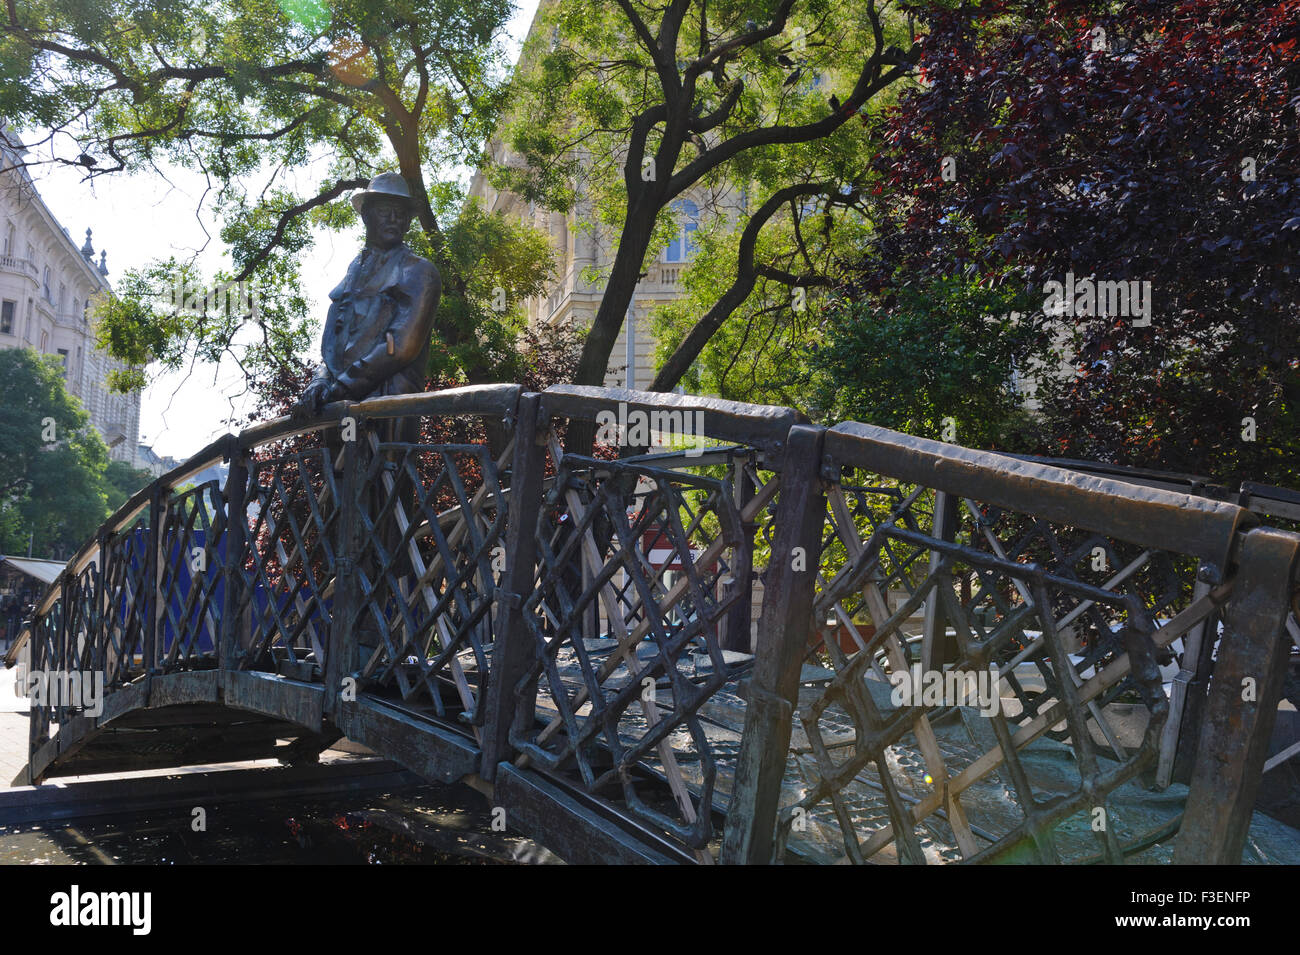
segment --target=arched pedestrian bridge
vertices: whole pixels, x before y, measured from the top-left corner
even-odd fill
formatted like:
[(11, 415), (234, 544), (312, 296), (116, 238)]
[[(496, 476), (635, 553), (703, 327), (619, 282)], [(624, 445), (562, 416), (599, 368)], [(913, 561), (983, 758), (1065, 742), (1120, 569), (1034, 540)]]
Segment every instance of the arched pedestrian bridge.
[[(432, 780), (468, 780), (506, 811), (506, 823), (573, 861), (741, 863), (1150, 860), (1239, 862), (1286, 679), (1299, 535), (1281, 527), (1300, 507), (1287, 493), (1248, 488), (1229, 495), (1182, 478), (1018, 459), (917, 438), (858, 423), (812, 427), (796, 411), (695, 397), (564, 386), (538, 394), (499, 384), (330, 406), (313, 422), (278, 419), (223, 438), (131, 499), (74, 558), (40, 603), (29, 631), (30, 671), (105, 687), (99, 702), (47, 696), (33, 704), (28, 780), (111, 769), (275, 756), (301, 762), (344, 735)], [(703, 431), (705, 446), (582, 455), (565, 438), (614, 421), (628, 430)], [(225, 460), (228, 480), (191, 485), (192, 476)]]

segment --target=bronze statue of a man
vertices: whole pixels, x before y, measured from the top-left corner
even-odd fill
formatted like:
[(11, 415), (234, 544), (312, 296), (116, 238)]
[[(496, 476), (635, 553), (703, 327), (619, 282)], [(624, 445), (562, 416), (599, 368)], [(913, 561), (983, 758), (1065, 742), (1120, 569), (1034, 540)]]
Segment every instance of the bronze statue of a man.
[(353, 195), (351, 201), (366, 226), (366, 247), (349, 266), (345, 279), (332, 291), (321, 344), (322, 363), (292, 412), (297, 417), (316, 416), (329, 401), (423, 392), (433, 323), (441, 292), (441, 278), (434, 264), (416, 254), (402, 242), (415, 213), (407, 183), (399, 173), (385, 173), (373, 178), (367, 189)]

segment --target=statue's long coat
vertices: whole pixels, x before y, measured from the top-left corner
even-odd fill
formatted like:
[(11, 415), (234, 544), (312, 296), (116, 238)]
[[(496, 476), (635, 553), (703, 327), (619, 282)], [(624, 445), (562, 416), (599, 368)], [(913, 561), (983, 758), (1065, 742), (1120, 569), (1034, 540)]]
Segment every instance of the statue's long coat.
[(332, 291), (321, 345), (323, 364), (316, 370), (316, 379), (339, 382), (353, 401), (372, 396), (414, 393), (424, 391), (431, 334), (441, 291), (441, 279), (436, 267), (401, 244), (385, 252), (368, 247), (351, 263), (343, 281)]

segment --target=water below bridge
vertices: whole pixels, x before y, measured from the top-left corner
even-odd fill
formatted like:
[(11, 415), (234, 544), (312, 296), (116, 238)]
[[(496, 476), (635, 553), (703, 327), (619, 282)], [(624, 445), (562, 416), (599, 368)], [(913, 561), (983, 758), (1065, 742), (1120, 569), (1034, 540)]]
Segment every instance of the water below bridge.
[(518, 835), (493, 831), (490, 809), (484, 799), (467, 786), (418, 785), (394, 790), (299, 798), (231, 800), (208, 804), (207, 831), (193, 832), (188, 806), (124, 813), (81, 819), (0, 826), (0, 864), (150, 865), (299, 864), (365, 865), (369, 864), (446, 865), (544, 864), (560, 861), (547, 850)]

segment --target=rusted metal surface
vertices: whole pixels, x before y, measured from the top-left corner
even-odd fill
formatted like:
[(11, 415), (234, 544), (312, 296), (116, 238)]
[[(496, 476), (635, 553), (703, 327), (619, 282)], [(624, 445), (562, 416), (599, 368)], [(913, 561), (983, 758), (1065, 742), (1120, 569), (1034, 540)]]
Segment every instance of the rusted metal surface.
[[(1139, 782), (1180, 791), (1175, 756), (1199, 749), (1178, 848), (1180, 862), (1239, 860), (1289, 643), (1296, 535), (1254, 525), (1291, 516), (1289, 492), (1247, 486), (1236, 496), (1191, 478), (1031, 461), (946, 445), (856, 423), (814, 429), (797, 411), (688, 396), (565, 386), (530, 395), (514, 384), (332, 403), (310, 422), (281, 418), (221, 439), (132, 498), (77, 555), (40, 602), (29, 634), (33, 668), (102, 676), (109, 695), (98, 718), (67, 702), (32, 709), (32, 777), (65, 768), (113, 722), (196, 699), (284, 721), (313, 740), (346, 732), (433, 779), (474, 778), (533, 835), (587, 861), (768, 863), (794, 857), (823, 862), (1120, 861), (1178, 829), (1174, 814), (1155, 833), (1132, 831), (1124, 800)], [(702, 447), (642, 452), (616, 461), (569, 451), (566, 425), (636, 413), (697, 435)], [(946, 698), (899, 700), (893, 692), (914, 665), (936, 674), (984, 676), (998, 702), (987, 711)], [(422, 421), (482, 421), (484, 440), (448, 444), (407, 439)], [(1256, 673), (1262, 696), (1250, 712), (1230, 708), (1231, 683)], [(171, 490), (221, 458), (232, 462), (227, 484)], [(1212, 675), (1209, 715), (1200, 730), (1198, 686)]]
[(1263, 527), (1245, 535), (1235, 591), (1224, 613), (1225, 641), (1231, 652), (1221, 652), (1214, 668), (1205, 723), (1189, 791), (1187, 807), (1174, 858), (1178, 863), (1229, 864), (1239, 860), (1276, 716), (1290, 644), (1286, 626), (1300, 552), (1300, 535)]
[(600, 412), (617, 413), (621, 404), (630, 412), (646, 414), (700, 414), (712, 439), (757, 447), (770, 451), (779, 451), (791, 427), (807, 420), (794, 409), (777, 406), (760, 406), (701, 396), (570, 385), (557, 385), (547, 389), (543, 396), (543, 414), (550, 418), (560, 417), (592, 422)]
[(984, 451), (972, 450), (854, 422), (837, 425), (827, 435), (827, 453), (839, 460), (904, 481), (999, 506), (1023, 510), (1045, 520), (1090, 529), (1103, 535), (1140, 543), (1159, 541), (1166, 550), (1199, 556), (1224, 565), (1235, 533), (1258, 522), (1251, 513), (1238, 506), (1201, 497), (1134, 485)]
[(825, 500), (817, 470), (825, 431), (801, 426), (792, 430), (782, 465), (780, 515), (765, 583), (765, 598), (757, 636), (757, 661), (748, 686), (743, 742), (735, 774), (730, 815), (722, 855), (726, 862), (749, 864), (770, 862), (773, 856), (773, 832), (770, 822), (776, 810), (785, 769), (793, 709), (798, 700), (800, 666), (807, 647), (806, 634), (812, 623), (814, 586)]

